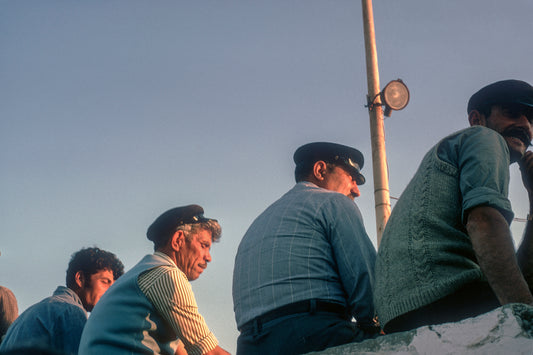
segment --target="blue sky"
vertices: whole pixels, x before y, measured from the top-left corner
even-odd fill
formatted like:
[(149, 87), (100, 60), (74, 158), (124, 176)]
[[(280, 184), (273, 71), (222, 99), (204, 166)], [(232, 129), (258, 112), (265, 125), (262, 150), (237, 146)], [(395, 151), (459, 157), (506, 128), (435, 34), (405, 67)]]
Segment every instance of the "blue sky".
[[(71, 254), (81, 248), (95, 245), (116, 253), (128, 269), (153, 248), (145, 237), (146, 228), (162, 211), (194, 202), (203, 206), (207, 216), (219, 219), (223, 228), (222, 241), (212, 247), (213, 261), (203, 276), (193, 284), (200, 310), (223, 347), (234, 353), (237, 333), (232, 310), (231, 283), (234, 256), (240, 239), (255, 217), (294, 184), (292, 154), (298, 146), (311, 141), (333, 141), (353, 146), (364, 152), (366, 181), (356, 202), (362, 211), (370, 238), (376, 240), (369, 120), (366, 108), (366, 73), (361, 5), (359, 1), (152, 1), (0, 1), (0, 283), (14, 291), (21, 311), (48, 295), (64, 281), (66, 267)], [(436, 2), (383, 0), (373, 3), (381, 86), (394, 79), (403, 78), (412, 95), (408, 106), (385, 120), (386, 140), (391, 196), (399, 197), (426, 150), (444, 136), (467, 126), (466, 103), (472, 92), (493, 81), (512, 78), (533, 82), (531, 37), (533, 4), (530, 0), (495, 1), (457, 0)], [(511, 167), (510, 197), (517, 217), (525, 218), (528, 205), (515, 165)], [(520, 239), (524, 223), (514, 222), (512, 228), (517, 244)]]

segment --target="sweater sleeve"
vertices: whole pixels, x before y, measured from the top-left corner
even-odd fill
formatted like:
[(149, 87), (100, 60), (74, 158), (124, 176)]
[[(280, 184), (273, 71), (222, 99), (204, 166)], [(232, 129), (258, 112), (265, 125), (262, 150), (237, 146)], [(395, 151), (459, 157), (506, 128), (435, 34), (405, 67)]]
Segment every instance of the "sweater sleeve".
[(487, 129), (476, 130), (474, 135), (467, 136), (460, 149), (459, 164), (461, 173), (460, 178), (460, 183), (461, 193), (463, 197), (463, 222), (465, 222), (466, 212), (470, 209), (474, 207), (483, 205), (493, 207), (500, 211), (510, 225), (514, 215), (508, 197), (510, 155), (508, 148), (502, 136), (493, 130)]
[(509, 224), (514, 216), (508, 196), (510, 156), (508, 147), (503, 137), (494, 130), (479, 126), (474, 126), (461, 134), (448, 137), (441, 144), (439, 151), (439, 158), (449, 162), (458, 167), (460, 174), (459, 186), (462, 198), (462, 219), (465, 224), (468, 211), (476, 206), (490, 206), (500, 211)]

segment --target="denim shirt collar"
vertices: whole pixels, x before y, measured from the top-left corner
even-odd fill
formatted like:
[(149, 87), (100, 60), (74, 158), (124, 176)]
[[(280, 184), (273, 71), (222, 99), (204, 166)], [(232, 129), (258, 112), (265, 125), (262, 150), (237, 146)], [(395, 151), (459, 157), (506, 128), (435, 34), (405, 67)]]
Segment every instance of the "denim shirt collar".
[(85, 309), (81, 300), (77, 294), (71, 289), (67, 287), (62, 286), (58, 286), (56, 290), (54, 291), (53, 296), (58, 297), (56, 298), (62, 299), (69, 303), (79, 305), (82, 309), (86, 310)]

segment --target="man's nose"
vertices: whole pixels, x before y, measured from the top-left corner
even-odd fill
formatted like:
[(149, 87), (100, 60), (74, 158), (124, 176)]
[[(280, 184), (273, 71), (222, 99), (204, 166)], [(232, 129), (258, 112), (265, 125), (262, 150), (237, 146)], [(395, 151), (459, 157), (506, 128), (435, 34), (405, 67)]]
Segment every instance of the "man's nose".
[(207, 251), (205, 257), (205, 261), (207, 262), (211, 262), (212, 258), (211, 257), (210, 251)]
[(533, 139), (533, 128), (532, 123), (530, 119), (525, 113), (521, 113), (517, 120), (517, 121), (519, 125), (527, 130), (531, 138), (532, 137)]
[(356, 182), (355, 181), (355, 180), (352, 181), (353, 183), (352, 187), (351, 192), (355, 197), (359, 197), (360, 195), (360, 191)]
[(528, 116), (525, 112), (521, 112), (518, 116), (517, 118), (516, 116), (516, 121), (520, 122), (520, 124), (527, 124), (531, 125), (531, 121), (533, 118)]

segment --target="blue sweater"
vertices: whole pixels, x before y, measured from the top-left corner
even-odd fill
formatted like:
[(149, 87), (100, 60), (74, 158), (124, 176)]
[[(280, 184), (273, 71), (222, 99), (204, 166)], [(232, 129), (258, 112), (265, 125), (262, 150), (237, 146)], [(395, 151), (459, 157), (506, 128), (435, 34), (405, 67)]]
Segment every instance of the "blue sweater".
[(168, 324), (158, 313), (155, 308), (139, 288), (137, 281), (140, 274), (150, 269), (160, 266), (174, 266), (158, 255), (146, 255), (138, 264), (117, 280), (101, 298), (93, 310), (84, 330), (82, 336), (79, 349), (79, 354), (145, 354), (150, 353), (173, 354), (176, 346), (176, 335)]

